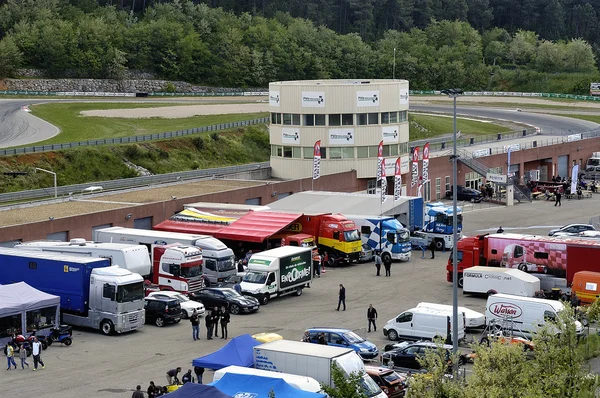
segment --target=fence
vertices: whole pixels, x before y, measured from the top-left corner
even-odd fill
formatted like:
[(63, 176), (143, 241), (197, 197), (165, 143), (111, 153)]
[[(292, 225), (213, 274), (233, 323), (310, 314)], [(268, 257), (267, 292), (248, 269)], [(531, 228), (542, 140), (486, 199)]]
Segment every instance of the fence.
[(265, 123), (269, 121), (268, 117), (249, 120), (219, 124), (183, 130), (146, 135), (133, 136), (98, 140), (93, 140), (74, 142), (62, 144), (51, 144), (47, 145), (26, 147), (6, 149), (0, 150), (0, 156), (6, 156), (22, 154), (43, 152), (90, 146), (124, 144), (157, 140), (186, 136), (199, 133), (215, 131), (220, 131), (240, 127)]

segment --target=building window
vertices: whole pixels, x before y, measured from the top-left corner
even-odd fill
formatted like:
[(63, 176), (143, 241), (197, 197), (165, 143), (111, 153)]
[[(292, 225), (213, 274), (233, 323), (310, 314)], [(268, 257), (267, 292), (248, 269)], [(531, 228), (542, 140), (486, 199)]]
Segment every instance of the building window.
[(300, 147), (292, 147), (292, 152), (293, 156), (291, 157), (299, 159), (301, 158), (302, 151), (302, 148)]
[(321, 147), (321, 159), (326, 159), (327, 157), (327, 148), (323, 147)]
[(304, 120), (303, 126), (314, 126), (314, 115), (312, 114), (305, 114), (304, 116), (303, 114)]
[(379, 114), (377, 113), (369, 113), (368, 116), (368, 124), (371, 125), (375, 124), (379, 124)]
[(369, 146), (368, 149), (368, 157), (371, 158), (377, 158), (378, 156), (378, 146)]
[(450, 176), (445, 176), (445, 192), (449, 192), (450, 190)]
[(390, 156), (390, 145), (384, 145), (383, 148), (383, 157), (387, 157)]
[(314, 148), (312, 147), (304, 147), (302, 148), (303, 152), (303, 158), (306, 159), (313, 159), (314, 157)]
[(293, 156), (292, 157), (293, 152), (292, 147), (283, 147), (283, 157), (286, 158), (292, 158)]
[(423, 183), (423, 198), (425, 202), (429, 202), (431, 199), (431, 181), (428, 181)]
[(441, 198), (441, 178), (439, 177), (435, 179), (435, 188), (436, 200), (442, 199)]
[(370, 194), (376, 194), (377, 184), (377, 180), (369, 180), (367, 183), (367, 193)]
[(369, 156), (369, 147), (365, 146), (361, 146), (363, 147), (357, 147), (357, 158), (368, 158)]
[(398, 112), (391, 112), (389, 113), (390, 117), (390, 123), (397, 123), (398, 121)]
[(357, 125), (367, 125), (368, 119), (367, 113), (361, 113), (357, 114)]
[(325, 114), (315, 114), (315, 126), (325, 126), (326, 124), (325, 118)]
[(300, 114), (296, 114), (284, 113), (283, 116), (283, 125), (300, 125)]
[(389, 151), (390, 155), (388, 156), (397, 156), (398, 154), (398, 145), (394, 145), (396, 144), (388, 146), (390, 147)]
[(329, 159), (354, 159), (354, 148), (338, 147), (333, 147), (331, 148), (330, 149), (330, 155)]
[(409, 152), (409, 144), (408, 142), (404, 142), (404, 143), (399, 144), (399, 153), (404, 154)]
[(342, 125), (347, 126), (349, 126), (354, 124), (354, 115), (352, 114), (342, 114)]
[(502, 171), (503, 167), (501, 166), (493, 168), (491, 168), (489, 169), (489, 173), (496, 174), (502, 174)]
[(277, 146), (275, 145), (271, 145), (271, 156), (277, 156)]
[(329, 117), (329, 126), (341, 126), (341, 114), (330, 114)]
[(482, 183), (482, 178), (478, 173), (474, 172), (470, 172), (465, 174), (465, 186), (469, 188), (478, 189)]
[(382, 112), (381, 115), (381, 124), (388, 124), (390, 123), (389, 116), (389, 112)]
[(271, 113), (271, 124), (281, 124), (282, 117), (281, 119), (281, 113)]
[(400, 121), (402, 121), (402, 122), (407, 120), (407, 111), (400, 111)]

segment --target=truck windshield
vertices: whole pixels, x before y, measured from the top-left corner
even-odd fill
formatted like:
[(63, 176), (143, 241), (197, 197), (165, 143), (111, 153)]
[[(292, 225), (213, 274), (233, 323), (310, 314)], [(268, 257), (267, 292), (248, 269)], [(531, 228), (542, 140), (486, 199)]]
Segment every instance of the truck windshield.
[(221, 272), (232, 270), (236, 269), (233, 256), (230, 256), (230, 257), (219, 259), (217, 263), (217, 270)]
[[(463, 260), (463, 252), (459, 250), (457, 252), (457, 261), (460, 262)], [(451, 250), (449, 259), (452, 263), (453, 257), (453, 253)]]
[(144, 297), (144, 287), (143, 282), (130, 283), (132, 284), (122, 285), (118, 286), (117, 291), (117, 302), (119, 303), (130, 302), (138, 300), (142, 300)]
[(200, 276), (202, 273), (202, 269), (201, 265), (198, 265), (194, 263), (194, 265), (190, 266), (186, 266), (189, 264), (185, 264), (181, 269), (180, 273), (182, 277), (189, 278)]
[(244, 276), (242, 281), (245, 282), (251, 283), (264, 284), (266, 281), (267, 277), (267, 273), (263, 272), (250, 271)]
[(361, 240), (360, 235), (357, 229), (355, 229), (353, 230), (344, 232), (344, 237), (346, 242), (351, 242)]
[(397, 234), (397, 239), (399, 243), (405, 242), (409, 242), (410, 240), (410, 236), (409, 231), (405, 230), (401, 231), (398, 231)]

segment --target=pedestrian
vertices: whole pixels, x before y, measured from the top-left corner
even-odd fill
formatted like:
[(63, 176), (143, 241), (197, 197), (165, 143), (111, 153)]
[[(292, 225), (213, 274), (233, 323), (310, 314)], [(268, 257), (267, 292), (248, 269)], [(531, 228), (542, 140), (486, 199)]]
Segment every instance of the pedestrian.
[(21, 363), (22, 369), (24, 369), (25, 364), (28, 368), (29, 366), (29, 365), (26, 361), (27, 356), (27, 352), (23, 345), (21, 343), (20, 348), (19, 355)]
[(313, 277), (320, 277), (320, 266), (321, 268), (320, 261), (320, 256), (318, 252), (314, 251), (312, 256), (313, 272)]
[(144, 395), (142, 391), (141, 390), (141, 385), (137, 385), (136, 390), (133, 392), (132, 397), (133, 398), (144, 398)]
[(183, 384), (189, 383), (193, 383), (192, 369), (188, 369), (188, 371), (182, 376), (182, 380), (181, 380)]
[(162, 395), (167, 395), (169, 393), (168, 388), (167, 386), (163, 386), (162, 389)]
[(326, 342), (325, 334), (323, 333), (321, 333), (318, 338), (318, 344), (325, 345), (327, 345), (327, 340)]
[(10, 343), (9, 342), (6, 346), (7, 366), (7, 370), (11, 370), (11, 364), (13, 365), (16, 370), (17, 366), (14, 360), (14, 348), (12, 344)]
[(194, 372), (196, 376), (197, 382), (198, 384), (202, 384), (202, 380), (203, 374), (205, 370), (204, 367), (194, 366)]
[(177, 376), (181, 371), (181, 367), (177, 367), (177, 368), (169, 370), (166, 374), (168, 385), (173, 385), (171, 384), (177, 383), (178, 385), (178, 381), (179, 381)]
[(372, 332), (371, 331), (371, 323), (373, 326), (375, 332), (376, 330), (376, 323), (377, 315), (378, 315), (376, 310), (372, 305), (370, 303), (367, 311), (368, 325), (368, 333)]
[(308, 331), (305, 331), (303, 336), (301, 340), (303, 342), (310, 342), (310, 335)]
[(207, 339), (210, 340), (212, 339), (213, 324), (212, 321), (213, 317), (212, 316), (212, 310), (208, 309), (206, 310), (205, 319), (205, 325), (207, 329)]
[(503, 230), (502, 226), (500, 226), (497, 231), (498, 234), (503, 233), (504, 233), (504, 228)]
[(380, 276), (380, 271), (382, 263), (382, 260), (379, 254), (375, 254), (374, 258), (376, 269), (376, 276)]
[(386, 277), (391, 276), (391, 266), (392, 262), (390, 257), (388, 256), (387, 255), (384, 261), (384, 264), (386, 275), (385, 274)]
[(343, 311), (347, 310), (346, 309), (346, 305), (345, 301), (346, 297), (346, 290), (342, 283), (341, 285), (340, 283), (339, 288), (338, 301), (338, 305), (336, 311), (339, 311), (341, 303), (342, 304), (343, 302)]
[(556, 207), (557, 205), (560, 206), (561, 206), (561, 190), (560, 188), (555, 191), (555, 202), (554, 206)]
[(235, 283), (233, 287), (236, 292), (240, 294), (242, 294), (242, 291), (240, 282), (239, 281)]
[(228, 337), (228, 330), (227, 328), (230, 321), (230, 314), (227, 310), (225, 306), (221, 306), (221, 314), (220, 321), (221, 325), (222, 339), (227, 339)]
[(190, 321), (192, 326), (192, 332), (193, 340), (195, 341), (200, 339), (199, 336), (199, 317), (196, 309), (194, 309), (193, 313), (190, 317)]
[(42, 344), (38, 341), (37, 337), (34, 337), (34, 341), (32, 344), (32, 352), (34, 363), (34, 367), (33, 371), (37, 370), (38, 364), (38, 363), (41, 364), (41, 368), (43, 369), (46, 367), (41, 359)]
[(155, 395), (155, 397), (158, 397), (163, 396), (163, 390), (162, 386), (156, 386)]
[(212, 322), (214, 330), (214, 337), (218, 337), (219, 322), (221, 315), (221, 313), (217, 306), (215, 306), (212, 312)]
[(154, 382), (150, 380), (150, 384), (147, 390), (148, 398), (155, 398), (157, 393), (157, 388)]
[(431, 240), (430, 244), (429, 245), (429, 249), (431, 253), (431, 259), (435, 259), (435, 256), (436, 244), (434, 240)]

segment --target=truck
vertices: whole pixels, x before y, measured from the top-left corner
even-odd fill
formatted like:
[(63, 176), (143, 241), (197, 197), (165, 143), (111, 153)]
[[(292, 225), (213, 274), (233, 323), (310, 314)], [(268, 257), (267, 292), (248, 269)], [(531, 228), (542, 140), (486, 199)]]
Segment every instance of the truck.
[(206, 235), (184, 233), (153, 230), (145, 230), (115, 226), (95, 230), (93, 239), (98, 242), (108, 242), (145, 245), (151, 254), (154, 245), (165, 245), (177, 243), (184, 245), (197, 247), (201, 249), (203, 258), (202, 271), (207, 285), (219, 282), (221, 282), (229, 276), (236, 274), (236, 269), (233, 251), (222, 242), (214, 237)]
[(108, 259), (66, 255), (57, 253), (39, 252), (0, 248), (0, 284), (8, 284), (22, 281), (37, 289), (60, 297), (60, 304), (63, 322), (71, 325), (98, 329), (107, 336), (114, 332), (121, 333), (142, 328), (145, 322), (144, 299), (144, 280), (140, 275), (110, 264)]
[(541, 289), (540, 279), (523, 271), (516, 269), (492, 267), (476, 266), (468, 269), (463, 272), (463, 294), (483, 294), (488, 295), (499, 293), (528, 297), (534, 297)]
[(366, 373), (363, 361), (353, 349), (330, 346), (311, 343), (286, 340), (278, 340), (253, 347), (254, 368), (268, 371), (288, 373), (312, 378), (325, 385), (333, 387), (334, 382), (331, 370), (335, 363), (346, 375), (357, 374), (361, 376), (361, 383), (362, 391), (368, 398), (385, 398), (386, 396), (373, 380)]
[(89, 242), (84, 239), (76, 238), (69, 242), (53, 241), (36, 241), (26, 242), (15, 246), (16, 250), (38, 251), (103, 258), (109, 259), (112, 264), (141, 275), (150, 283), (157, 285), (160, 289), (178, 291), (185, 294), (202, 289), (202, 251), (198, 248), (179, 244), (163, 245), (152, 245), (152, 251), (150, 256), (146, 247), (134, 244)]
[(387, 263), (393, 260), (410, 261), (412, 248), (411, 249), (410, 232), (398, 220), (393, 217), (373, 217), (361, 215), (347, 215), (360, 229), (362, 243), (367, 245), (380, 255), (383, 261)]
[[(426, 203), (424, 210), (423, 228), (420, 232), (425, 235), (429, 243), (433, 240), (436, 250), (442, 251), (452, 249), (454, 245), (453, 236), (453, 207), (440, 202)], [(457, 206), (457, 233), (460, 239), (462, 228), (462, 209)]]
[(278, 248), (256, 253), (251, 256), (248, 263), (248, 269), (240, 284), (243, 294), (252, 296), (258, 299), (261, 305), (266, 305), (271, 298), (291, 294), (301, 295), (304, 287), (310, 287), (313, 273), (312, 266), (312, 248), (308, 248), (289, 246), (283, 246)]
[[(463, 237), (457, 245), (458, 286), (463, 287), (463, 270), (475, 266), (512, 267), (524, 270), (537, 270), (548, 276), (541, 285), (549, 283), (548, 279), (561, 279), (566, 278), (566, 286), (571, 284), (575, 273), (581, 271), (600, 271), (600, 266), (589, 259), (597, 258), (600, 254), (600, 239), (585, 239), (574, 237), (562, 237), (527, 235), (520, 234), (502, 233)], [(447, 264), (447, 281), (452, 283), (452, 256), (451, 254)], [(504, 251), (508, 247), (508, 252)]]

